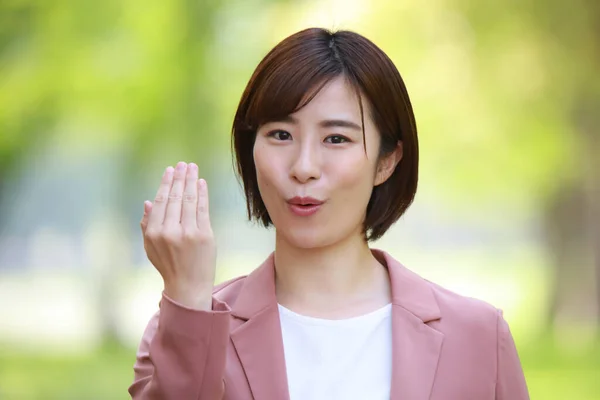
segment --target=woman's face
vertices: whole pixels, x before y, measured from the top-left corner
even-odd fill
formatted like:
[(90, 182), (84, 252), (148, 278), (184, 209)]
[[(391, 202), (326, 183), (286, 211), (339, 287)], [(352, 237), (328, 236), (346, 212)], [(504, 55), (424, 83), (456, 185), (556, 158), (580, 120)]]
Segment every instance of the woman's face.
[[(363, 98), (366, 150), (365, 155), (361, 122), (361, 115), (356, 91), (346, 81), (344, 77), (338, 77), (328, 83), (308, 104), (285, 120), (267, 123), (259, 128), (254, 147), (254, 157), (260, 194), (277, 232), (278, 237), (296, 247), (311, 248), (327, 246), (354, 235), (361, 235), (362, 224), (366, 216), (366, 208), (374, 186), (383, 182), (392, 173), (397, 161), (376, 175), (376, 164), (380, 141), (380, 135), (370, 117), (368, 102)], [(317, 206), (292, 205), (291, 203), (323, 203)], [(317, 201), (292, 198), (302, 198), (311, 197)]]

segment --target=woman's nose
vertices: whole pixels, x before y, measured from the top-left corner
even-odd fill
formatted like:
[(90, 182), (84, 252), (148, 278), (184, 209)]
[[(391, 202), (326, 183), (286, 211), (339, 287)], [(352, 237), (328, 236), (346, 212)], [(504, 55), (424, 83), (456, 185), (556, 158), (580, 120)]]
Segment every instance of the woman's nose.
[(296, 180), (301, 183), (305, 183), (312, 179), (319, 179), (321, 175), (320, 155), (317, 149), (309, 143), (304, 143), (299, 148), (295, 155), (290, 171), (291, 178)]

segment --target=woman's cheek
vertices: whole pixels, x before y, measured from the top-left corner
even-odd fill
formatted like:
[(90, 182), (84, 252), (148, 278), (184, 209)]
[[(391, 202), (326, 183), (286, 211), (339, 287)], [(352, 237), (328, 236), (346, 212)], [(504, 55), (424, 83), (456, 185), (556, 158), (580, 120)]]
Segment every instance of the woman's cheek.
[(365, 172), (373, 169), (371, 165), (360, 160), (346, 160), (345, 162), (337, 164), (341, 167), (342, 166), (344, 168), (338, 168), (336, 175), (339, 176), (337, 180), (340, 186), (346, 189), (357, 190), (362, 190), (362, 188), (365, 184), (365, 178), (371, 176)]

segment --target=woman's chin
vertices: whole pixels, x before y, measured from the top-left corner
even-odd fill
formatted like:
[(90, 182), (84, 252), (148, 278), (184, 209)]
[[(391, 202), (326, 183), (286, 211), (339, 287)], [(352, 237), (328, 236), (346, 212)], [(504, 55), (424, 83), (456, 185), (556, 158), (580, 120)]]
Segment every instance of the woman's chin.
[(303, 231), (283, 232), (282, 238), (291, 246), (296, 248), (305, 249), (313, 249), (326, 246), (334, 242), (333, 238), (329, 235), (320, 234), (314, 230), (308, 231)]

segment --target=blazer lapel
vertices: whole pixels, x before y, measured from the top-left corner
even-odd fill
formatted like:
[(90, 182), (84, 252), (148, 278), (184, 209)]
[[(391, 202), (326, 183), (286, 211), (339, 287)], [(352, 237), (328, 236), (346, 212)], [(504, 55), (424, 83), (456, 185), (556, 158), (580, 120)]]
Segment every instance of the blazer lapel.
[(392, 325), (393, 336), (392, 340), (393, 354), (391, 396), (391, 400), (409, 399), (414, 400), (429, 400), (443, 340), (443, 334), (425, 325), (420, 321), (414, 321), (414, 316), (408, 315), (406, 310), (395, 304), (393, 304)]
[(389, 272), (392, 290), (392, 349), (393, 353), (392, 370), (391, 400), (426, 400), (430, 398), (444, 335), (426, 324), (440, 318), (440, 311), (435, 298), (428, 282), (416, 274), (407, 269), (385, 252), (378, 250), (372, 250), (374, 255), (387, 266)]
[(247, 378), (254, 400), (289, 399), (288, 387), (282, 336), (275, 292), (274, 260), (272, 252), (264, 263), (247, 277), (244, 284), (232, 309), (232, 315), (240, 320), (241, 324), (232, 330), (231, 338)]

